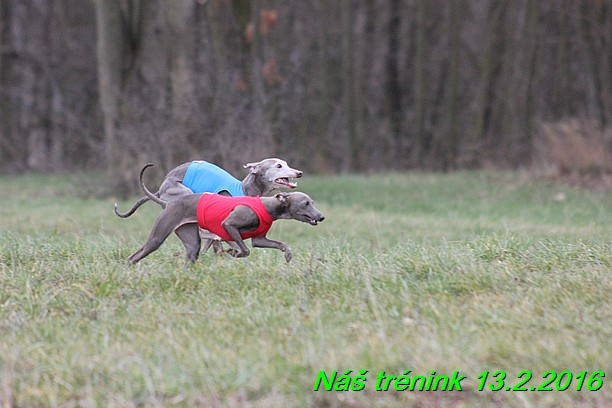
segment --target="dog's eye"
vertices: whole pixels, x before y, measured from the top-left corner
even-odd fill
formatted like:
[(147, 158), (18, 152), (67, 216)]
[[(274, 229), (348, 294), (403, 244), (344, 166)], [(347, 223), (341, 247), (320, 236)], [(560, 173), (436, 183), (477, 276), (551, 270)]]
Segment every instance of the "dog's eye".
[(308, 202), (306, 202), (305, 205), (307, 207), (311, 204)]
[(282, 163), (281, 165), (280, 163), (275, 166), (278, 168), (282, 168)]

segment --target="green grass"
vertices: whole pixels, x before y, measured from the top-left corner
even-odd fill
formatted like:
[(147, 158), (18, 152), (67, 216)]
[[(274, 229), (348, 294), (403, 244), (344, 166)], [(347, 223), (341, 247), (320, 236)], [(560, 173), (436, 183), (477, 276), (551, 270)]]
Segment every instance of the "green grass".
[[(279, 251), (255, 249), (246, 260), (204, 254), (195, 266), (186, 266), (180, 242), (174, 237), (135, 267), (128, 266), (125, 258), (142, 244), (160, 208), (149, 203), (127, 221), (113, 216), (113, 198), (92, 198), (81, 192), (82, 180), (29, 176), (0, 180), (0, 407), (250, 406), (255, 407), (320, 406), (336, 407), (465, 406), (608, 406), (612, 401), (612, 193), (584, 191), (534, 180), (521, 173), (462, 172), (445, 175), (411, 173), (370, 176), (306, 177), (299, 187), (311, 195), (328, 219), (317, 227), (290, 221), (277, 221), (268, 235), (288, 242), (295, 258), (288, 265)], [(534, 375), (527, 387), (542, 385), (544, 371), (605, 371), (604, 386), (598, 391), (576, 391), (576, 379), (567, 391), (537, 392), (477, 391), (477, 376), (485, 370), (507, 372), (507, 385), (516, 385), (518, 373), (527, 369)], [(468, 377), (461, 392), (378, 392), (373, 389), (380, 370), (398, 376), (407, 369), (414, 375), (452, 374), (455, 370)], [(319, 371), (368, 370), (366, 388), (360, 392), (312, 391)], [(133, 202), (119, 202), (124, 211)]]

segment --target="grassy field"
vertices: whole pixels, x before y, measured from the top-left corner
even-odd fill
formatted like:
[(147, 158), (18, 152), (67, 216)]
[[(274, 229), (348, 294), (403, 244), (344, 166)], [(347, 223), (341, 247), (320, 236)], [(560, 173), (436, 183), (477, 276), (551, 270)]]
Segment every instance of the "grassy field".
[[(290, 221), (277, 221), (268, 236), (286, 241), (293, 248), (293, 261), (287, 265), (280, 251), (255, 249), (246, 260), (204, 254), (194, 266), (186, 266), (180, 242), (174, 237), (137, 267), (129, 267), (125, 258), (142, 244), (160, 208), (149, 203), (127, 221), (113, 216), (113, 198), (91, 198), (81, 191), (95, 191), (83, 178), (0, 177), (0, 406), (5, 407), (215, 407), (219, 406), (290, 407), (514, 406), (518, 407), (611, 406), (612, 396), (612, 194), (575, 189), (534, 180), (522, 173), (463, 172), (446, 175), (423, 174), (327, 177), (306, 176), (299, 187), (311, 195), (327, 219), (317, 227)], [(407, 370), (418, 376), (463, 374), (462, 391), (375, 391), (378, 374), (401, 375)], [(368, 371), (362, 391), (312, 391), (320, 372), (332, 373)], [(549, 391), (532, 391), (552, 378), (549, 369), (559, 374)], [(505, 391), (528, 377), (527, 370), (533, 375), (525, 385), (530, 391)], [(479, 392), (480, 374), (490, 371), (483, 390)], [(489, 389), (500, 387), (498, 370), (507, 374), (501, 391)], [(606, 372), (600, 390), (588, 391), (602, 382), (596, 371)], [(124, 211), (132, 200), (119, 202)]]

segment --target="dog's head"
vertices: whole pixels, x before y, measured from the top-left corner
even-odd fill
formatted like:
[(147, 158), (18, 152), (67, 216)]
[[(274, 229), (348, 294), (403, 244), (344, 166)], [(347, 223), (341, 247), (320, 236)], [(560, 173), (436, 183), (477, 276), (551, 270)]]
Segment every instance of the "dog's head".
[(307, 194), (299, 192), (294, 192), (292, 193), (278, 193), (275, 197), (279, 202), (284, 211), (282, 218), (294, 219), (300, 221), (308, 223), (315, 226), (326, 218), (315, 206), (313, 201)]
[(291, 168), (286, 161), (276, 158), (269, 158), (258, 162), (248, 163), (243, 166), (244, 168), (248, 169), (249, 173), (257, 176), (260, 181), (266, 184), (267, 190), (271, 191), (274, 189), (283, 187), (292, 189), (297, 187), (297, 183), (293, 182), (291, 179), (299, 178), (303, 175), (302, 171)]

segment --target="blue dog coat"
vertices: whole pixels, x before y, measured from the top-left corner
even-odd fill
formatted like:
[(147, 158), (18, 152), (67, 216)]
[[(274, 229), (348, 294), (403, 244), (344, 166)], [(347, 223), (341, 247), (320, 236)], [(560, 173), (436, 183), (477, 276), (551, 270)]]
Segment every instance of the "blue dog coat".
[(182, 184), (189, 188), (195, 193), (213, 193), (217, 194), (223, 191), (227, 191), (232, 196), (245, 196), (242, 187), (242, 182), (234, 177), (226, 171), (215, 165), (204, 161), (193, 161), (188, 167), (183, 180)]

